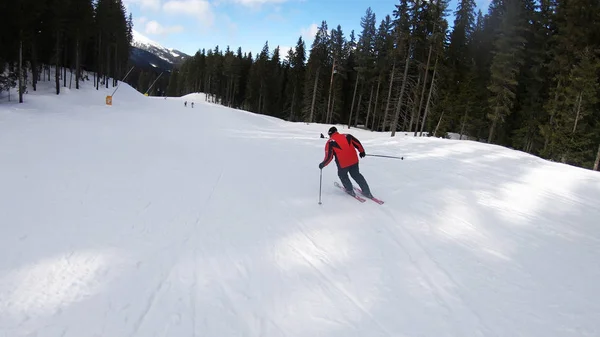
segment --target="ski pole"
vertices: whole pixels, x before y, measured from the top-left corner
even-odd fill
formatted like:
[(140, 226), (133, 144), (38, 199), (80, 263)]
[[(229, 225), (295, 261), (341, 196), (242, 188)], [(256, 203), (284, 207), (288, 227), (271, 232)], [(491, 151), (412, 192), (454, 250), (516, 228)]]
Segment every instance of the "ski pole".
[(321, 201), (321, 197), (322, 181), (322, 169), (320, 169), (320, 179), (319, 196), (319, 205), (323, 204), (322, 203)]
[(399, 159), (403, 160), (405, 158), (403, 157), (390, 156), (386, 155), (366, 154), (366, 156), (381, 157), (388, 158)]

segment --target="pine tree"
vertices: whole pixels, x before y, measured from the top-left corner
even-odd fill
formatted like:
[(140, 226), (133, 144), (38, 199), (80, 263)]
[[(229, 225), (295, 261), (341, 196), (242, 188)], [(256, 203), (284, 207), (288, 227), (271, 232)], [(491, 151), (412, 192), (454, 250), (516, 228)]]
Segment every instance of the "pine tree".
[[(584, 91), (592, 92), (597, 91), (596, 86), (598, 77), (597, 73), (582, 75), (582, 68), (592, 72), (597, 62), (598, 56), (599, 34), (595, 31), (599, 28), (600, 12), (600, 3), (590, 0), (578, 0), (566, 2), (562, 1), (552, 2), (549, 7), (553, 12), (553, 28), (555, 32), (550, 41), (550, 49), (552, 60), (549, 65), (549, 71), (553, 80), (551, 84), (545, 109), (548, 114), (548, 120), (541, 128), (544, 139), (544, 146), (540, 154), (546, 157), (565, 162), (577, 152), (585, 152), (590, 153), (595, 151), (594, 136), (589, 134), (582, 134), (577, 140), (568, 130), (574, 127), (574, 121), (577, 115), (586, 104), (583, 100)], [(597, 131), (595, 118), (586, 123), (582, 131), (588, 126), (593, 130)], [(575, 160), (580, 164), (587, 160), (579, 158)], [(593, 98), (589, 104), (594, 105)]]
[(531, 23), (526, 32), (526, 38), (527, 42), (525, 60), (518, 80), (519, 84), (516, 104), (515, 115), (510, 128), (513, 132), (511, 145), (527, 152), (536, 152), (543, 141), (539, 132), (539, 126), (543, 121), (543, 104), (547, 97), (547, 71), (546, 66), (548, 62), (546, 51), (548, 47), (550, 32), (548, 27), (550, 20), (550, 11), (545, 1), (542, 2), (542, 6), (538, 7), (534, 0), (525, 0), (524, 6), (527, 21)]
[[(330, 38), (326, 21), (322, 21), (321, 25), (318, 30), (312, 45), (308, 60), (305, 80), (304, 101), (304, 121), (312, 123), (318, 120), (323, 122), (326, 116), (325, 112), (326, 110), (326, 97), (324, 89), (327, 77), (328, 59), (328, 47)], [(322, 113), (319, 119), (319, 112)]]
[(296, 46), (293, 52), (290, 56), (290, 63), (291, 71), (290, 76), (292, 95), (291, 93), (290, 113), (289, 120), (296, 121), (302, 110), (302, 94), (304, 91), (304, 80), (306, 69), (305, 65), (306, 59), (306, 55), (305, 44), (301, 36), (298, 39)]
[(511, 0), (506, 2), (505, 12), (503, 13), (499, 36), (495, 43), (494, 55), (490, 69), (491, 73), (491, 80), (488, 86), (491, 95), (489, 101), (491, 113), (488, 116), (492, 123), (489, 131), (488, 142), (492, 142), (495, 130), (512, 111), (516, 96), (517, 80), (520, 68), (524, 62), (524, 57), (523, 52), (526, 41), (523, 36), (524, 30), (522, 19), (522, 9), (520, 8), (518, 0)]
[(450, 118), (451, 127), (455, 128), (460, 124), (462, 130), (466, 122), (465, 114), (468, 114), (469, 106), (473, 103), (472, 98), (473, 91), (469, 89), (473, 84), (472, 67), (473, 63), (472, 58), (474, 50), (470, 48), (473, 44), (473, 36), (475, 32), (475, 9), (476, 5), (474, 0), (460, 0), (455, 13), (455, 18), (452, 32), (450, 35), (450, 42), (447, 51), (447, 62), (448, 72), (445, 77), (445, 82), (446, 89), (452, 93), (444, 103), (448, 112), (446, 116)]
[[(357, 125), (362, 109), (363, 96), (364, 92), (364, 88), (371, 88), (374, 82), (373, 79), (376, 74), (375, 61), (376, 24), (376, 15), (369, 6), (360, 22), (362, 30), (359, 36), (357, 45), (356, 58), (357, 65), (356, 69), (357, 73), (354, 93), (352, 99), (352, 105), (348, 123), (348, 128), (352, 125)], [(357, 106), (353, 103), (358, 100)], [(354, 117), (354, 123), (352, 120)]]

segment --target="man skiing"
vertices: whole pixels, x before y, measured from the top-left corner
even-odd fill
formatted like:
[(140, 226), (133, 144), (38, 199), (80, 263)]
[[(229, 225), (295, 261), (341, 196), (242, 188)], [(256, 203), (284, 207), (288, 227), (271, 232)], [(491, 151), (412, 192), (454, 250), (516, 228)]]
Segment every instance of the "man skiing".
[(319, 165), (320, 170), (327, 166), (334, 157), (338, 168), (338, 175), (345, 189), (350, 195), (355, 196), (353, 186), (348, 176), (348, 173), (357, 182), (365, 196), (369, 198), (373, 198), (368, 185), (365, 179), (359, 170), (359, 160), (355, 150), (358, 150), (361, 158), (365, 158), (365, 151), (360, 141), (350, 134), (340, 134), (336, 127), (331, 127), (328, 132), (330, 138), (325, 145), (325, 158)]

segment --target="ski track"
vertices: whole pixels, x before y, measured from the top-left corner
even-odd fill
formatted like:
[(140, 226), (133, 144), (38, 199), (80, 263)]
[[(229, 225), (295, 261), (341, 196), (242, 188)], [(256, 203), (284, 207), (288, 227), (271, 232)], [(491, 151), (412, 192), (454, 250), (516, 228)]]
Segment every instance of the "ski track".
[(370, 312), (363, 307), (358, 301), (340, 286), (335, 283), (332, 279), (332, 277), (328, 275), (323, 271), (319, 268), (315, 266), (308, 256), (300, 250), (296, 250), (311, 267), (325, 280), (336, 290), (346, 298), (357, 308), (364, 314), (370, 318), (387, 336), (392, 336), (394, 335), (379, 322), (376, 318), (372, 316)]
[(161, 278), (157, 285), (149, 297), (147, 302), (143, 309), (140, 317), (134, 322), (133, 326), (133, 330), (130, 336), (136, 336), (140, 328), (145, 321), (146, 318), (151, 309), (153, 308), (156, 301), (156, 299), (160, 292), (162, 290), (166, 280), (170, 278), (175, 265), (173, 262), (169, 268), (167, 273), (166, 273), (165, 277)]
[[(409, 257), (411, 261), (418, 269), (429, 285), (435, 292), (440, 304), (444, 306), (451, 315), (456, 316), (456, 322), (465, 318), (470, 322), (465, 326), (454, 326), (459, 330), (456, 335), (463, 336), (471, 335), (468, 333), (475, 330), (479, 336), (490, 336), (494, 335), (486, 325), (483, 319), (468, 305), (460, 294), (462, 287), (458, 285), (448, 272), (435, 260), (427, 250), (409, 230), (405, 228), (398, 222), (393, 213), (386, 209), (383, 212), (395, 222), (397, 231), (390, 230), (388, 225), (382, 222), (383, 226), (398, 245)], [(448, 292), (445, 287), (452, 287), (456, 293), (455, 295)], [(484, 331), (472, 328), (479, 325), (483, 326)], [(396, 239), (397, 232), (401, 238), (400, 240)]]

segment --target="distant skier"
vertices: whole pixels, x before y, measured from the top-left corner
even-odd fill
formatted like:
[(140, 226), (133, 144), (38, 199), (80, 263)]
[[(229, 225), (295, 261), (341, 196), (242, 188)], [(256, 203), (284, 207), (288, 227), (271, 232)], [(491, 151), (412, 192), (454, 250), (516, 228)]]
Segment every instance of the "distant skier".
[(338, 168), (338, 175), (344, 187), (349, 194), (355, 195), (353, 187), (347, 173), (357, 182), (365, 196), (371, 198), (373, 197), (367, 182), (359, 170), (359, 160), (355, 150), (358, 150), (361, 158), (365, 157), (365, 151), (360, 141), (350, 134), (340, 134), (336, 127), (331, 127), (328, 132), (330, 138), (325, 145), (325, 159), (319, 164), (319, 168), (322, 169), (329, 164), (334, 157)]
[(194, 102), (191, 102), (191, 108), (195, 107), (194, 106)]
[(184, 107), (187, 107), (187, 101), (184, 101)]

